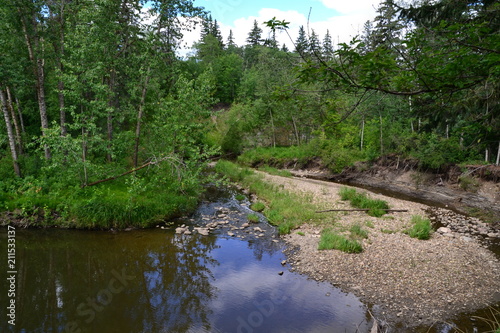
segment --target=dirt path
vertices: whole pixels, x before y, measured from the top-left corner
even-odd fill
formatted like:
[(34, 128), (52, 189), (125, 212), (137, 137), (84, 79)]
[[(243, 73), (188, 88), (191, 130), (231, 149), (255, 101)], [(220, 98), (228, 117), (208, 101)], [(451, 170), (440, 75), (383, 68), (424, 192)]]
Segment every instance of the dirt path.
[[(288, 260), (294, 270), (318, 280), (328, 281), (347, 292), (352, 292), (372, 307), (375, 317), (393, 324), (403, 322), (408, 326), (428, 325), (451, 318), (456, 314), (496, 304), (500, 301), (500, 263), (494, 254), (469, 237), (457, 235), (452, 237), (434, 233), (429, 240), (416, 240), (401, 232), (409, 226), (412, 215), (425, 216), (426, 205), (370, 193), (371, 197), (386, 200), (393, 209), (408, 209), (407, 213), (392, 213), (380, 218), (371, 217), (362, 212), (336, 213), (321, 213), (335, 215), (334, 224), (338, 230), (346, 229), (353, 224), (361, 224), (369, 233), (369, 238), (363, 241), (364, 252), (357, 254), (348, 254), (335, 250), (317, 250), (320, 233), (325, 225), (306, 224), (283, 238), (291, 245)], [(288, 178), (266, 175), (267, 181), (277, 184), (288, 191), (312, 194), (317, 204), (328, 209), (350, 208), (349, 204), (340, 200), (338, 192), (342, 185), (323, 181), (299, 178)]]

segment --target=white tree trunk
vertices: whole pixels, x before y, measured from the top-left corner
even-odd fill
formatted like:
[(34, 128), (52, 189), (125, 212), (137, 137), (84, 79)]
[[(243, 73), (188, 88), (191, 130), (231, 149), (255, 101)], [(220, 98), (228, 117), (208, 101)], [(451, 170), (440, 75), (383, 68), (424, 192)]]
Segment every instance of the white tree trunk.
[(16, 147), (16, 142), (9, 113), (7, 104), (7, 100), (3, 90), (0, 89), (0, 101), (2, 105), (2, 110), (4, 117), (5, 122), (8, 136), (9, 144), (13, 161), (14, 172), (15, 172), (17, 176), (21, 176), (20, 168), (18, 162), (18, 157)]

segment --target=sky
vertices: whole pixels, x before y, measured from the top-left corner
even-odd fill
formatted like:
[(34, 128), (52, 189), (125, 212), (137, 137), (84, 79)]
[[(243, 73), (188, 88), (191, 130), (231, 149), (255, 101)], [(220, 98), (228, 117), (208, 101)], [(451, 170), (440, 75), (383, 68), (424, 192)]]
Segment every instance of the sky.
[[(194, 5), (202, 7), (211, 12), (213, 19), (218, 21), (225, 42), (231, 29), (237, 45), (242, 46), (246, 44), (246, 39), (255, 19), (264, 31), (263, 37), (268, 38), (269, 31), (262, 22), (275, 18), (289, 22), (289, 33), (294, 41), (297, 37), (299, 28), (302, 24), (309, 34), (313, 28), (322, 40), (328, 29), (335, 43), (348, 42), (356, 35), (362, 33), (364, 22), (375, 19), (376, 9), (382, 0), (266, 0), (194, 0)], [(184, 35), (184, 40), (189, 47), (194, 42), (199, 40), (200, 32), (198, 29)], [(286, 33), (281, 32), (276, 35), (281, 46), (284, 42), (292, 51), (293, 45)]]

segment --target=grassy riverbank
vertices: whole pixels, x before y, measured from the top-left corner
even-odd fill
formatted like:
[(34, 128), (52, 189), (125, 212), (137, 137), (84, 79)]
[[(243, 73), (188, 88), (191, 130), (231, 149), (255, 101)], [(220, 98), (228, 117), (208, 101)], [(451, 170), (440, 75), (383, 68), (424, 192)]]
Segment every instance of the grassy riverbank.
[(281, 234), (287, 234), (305, 222), (314, 222), (318, 223), (327, 221), (332, 219), (324, 215), (319, 215), (314, 212), (319, 209), (312, 201), (312, 196), (286, 191), (278, 186), (264, 181), (263, 176), (247, 168), (239, 166), (231, 162), (222, 160), (217, 163), (216, 168), (217, 172), (240, 184), (254, 194), (258, 196), (260, 200), (265, 201), (266, 206), (261, 212), (266, 216), (270, 223), (277, 226)]
[(87, 187), (59, 185), (54, 179), (32, 178), (29, 182), (25, 179), (2, 184), (0, 199), (1, 224), (7, 224), (11, 223), (28, 227), (55, 227), (93, 229), (123, 229), (129, 227), (145, 228), (151, 226), (160, 221), (191, 212), (196, 207), (201, 190), (201, 183), (194, 178), (178, 180), (175, 175), (171, 176), (167, 173), (144, 174), (144, 173), (121, 178), (93, 186)]

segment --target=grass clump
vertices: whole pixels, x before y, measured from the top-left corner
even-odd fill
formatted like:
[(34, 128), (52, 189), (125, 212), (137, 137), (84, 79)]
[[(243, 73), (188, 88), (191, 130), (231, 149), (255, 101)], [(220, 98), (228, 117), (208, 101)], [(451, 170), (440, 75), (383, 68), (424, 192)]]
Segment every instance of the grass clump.
[(380, 217), (386, 214), (386, 209), (389, 209), (387, 202), (382, 200), (369, 198), (365, 193), (358, 193), (355, 189), (346, 187), (342, 187), (339, 192), (340, 196), (343, 201), (350, 201), (351, 205), (356, 208), (363, 209), (368, 209), (368, 215), (376, 217)]
[(432, 227), (431, 223), (429, 219), (422, 218), (421, 216), (415, 215), (416, 216), (412, 216), (412, 224), (413, 224), (411, 228), (405, 231), (405, 233), (409, 235), (410, 237), (415, 238), (422, 240), (426, 240), (429, 239), (432, 231)]
[(322, 232), (318, 247), (319, 250), (334, 249), (342, 251), (348, 253), (358, 253), (362, 252), (362, 245), (358, 241), (346, 238), (345, 236), (340, 235), (336, 233), (330, 229), (326, 229)]
[(262, 212), (265, 208), (265, 207), (264, 203), (260, 202), (256, 202), (250, 205), (250, 209), (257, 212)]
[(251, 214), (247, 215), (247, 220), (253, 223), (258, 223), (259, 221), (259, 216), (256, 214)]
[(368, 238), (368, 232), (361, 227), (360, 225), (356, 224), (350, 228), (351, 236), (351, 237), (356, 238), (361, 238), (365, 239)]
[(305, 233), (303, 232), (299, 232), (301, 231), (297, 232), (297, 234), (301, 236), (305, 236)]
[(236, 194), (235, 199), (239, 201), (244, 201), (246, 198), (246, 196), (242, 194)]

